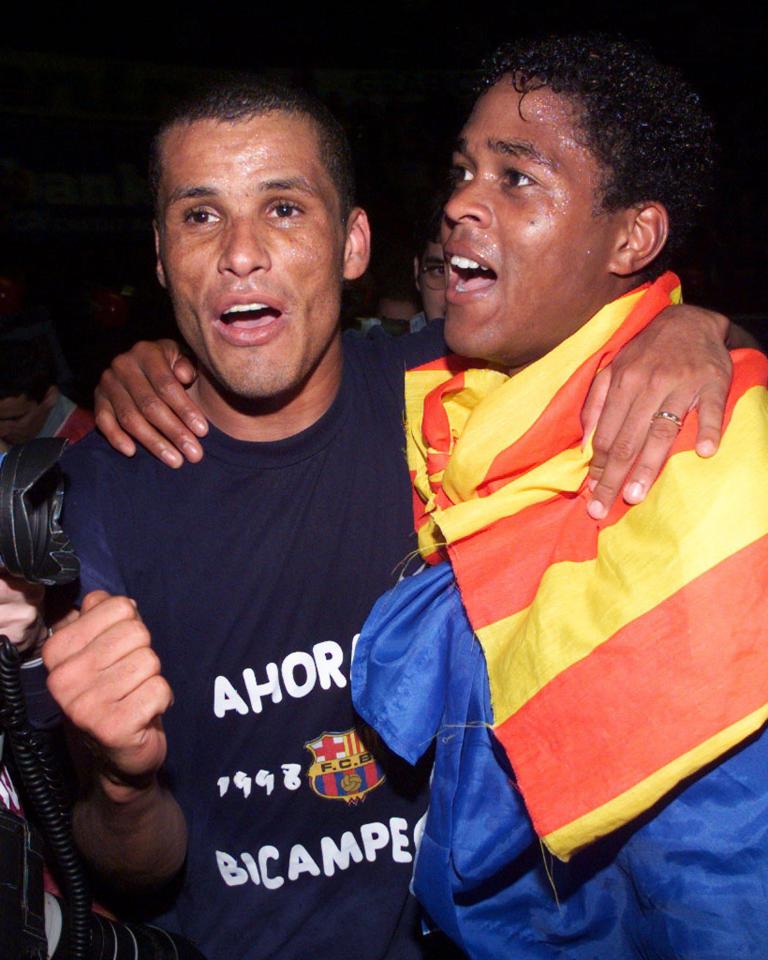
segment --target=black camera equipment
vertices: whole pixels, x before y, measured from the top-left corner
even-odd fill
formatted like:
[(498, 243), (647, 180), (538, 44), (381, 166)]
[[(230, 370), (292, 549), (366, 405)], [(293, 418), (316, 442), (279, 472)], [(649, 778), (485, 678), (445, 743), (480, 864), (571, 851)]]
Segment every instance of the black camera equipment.
[[(3, 733), (10, 746), (12, 759), (64, 896), (59, 899), (43, 892), (43, 850), (34, 827), (11, 811), (0, 809), (0, 960), (109, 960), (204, 960), (197, 950), (181, 938), (149, 925), (119, 923), (92, 912), (86, 873), (71, 833), (71, 808), (46, 730), (28, 719), (19, 654), (6, 637), (0, 635), (0, 755), (2, 759)], [(63, 496), (63, 485), (57, 462), (67, 442), (56, 438), (39, 438), (0, 455), (0, 567), (29, 582), (51, 586), (76, 580), (80, 569), (77, 557), (59, 522)]]
[(0, 456), (0, 563), (10, 573), (31, 583), (41, 583), (49, 586), (66, 583), (76, 579), (79, 573), (79, 564), (72, 545), (62, 530), (59, 521), (63, 496), (63, 486), (56, 464), (66, 444), (65, 440), (54, 438), (41, 438), (14, 448)]

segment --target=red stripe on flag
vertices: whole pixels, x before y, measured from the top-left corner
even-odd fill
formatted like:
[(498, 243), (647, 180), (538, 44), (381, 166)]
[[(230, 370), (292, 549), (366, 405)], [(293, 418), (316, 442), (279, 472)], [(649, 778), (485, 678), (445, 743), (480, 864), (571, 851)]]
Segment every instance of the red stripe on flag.
[(419, 366), (408, 368), (407, 373), (437, 371), (443, 371), (452, 375), (471, 368), (476, 369), (485, 368), (489, 366), (487, 362), (471, 359), (448, 353), (441, 357), (435, 360), (427, 362)]
[(497, 521), (494, 525), (449, 546), (448, 552), (456, 573), (463, 601), (473, 627), (477, 630), (528, 607), (534, 599), (544, 573), (550, 565), (565, 560), (577, 562), (593, 559), (596, 555), (599, 526), (586, 513), (586, 499), (580, 496), (578, 505), (573, 504), (574, 495), (560, 495), (530, 507), (513, 516)]
[[(768, 653), (758, 585), (768, 578), (768, 537), (764, 537), (698, 578), (644, 616), (623, 628), (585, 659), (562, 672), (495, 731), (513, 763), (538, 833), (545, 836), (605, 803), (712, 736), (761, 707), (768, 699)], [(691, 636), (687, 627), (689, 611), (694, 610), (698, 634)], [(740, 630), (730, 631), (737, 610)]]
[[(530, 429), (511, 446), (506, 448), (494, 459), (478, 492), (480, 496), (487, 496), (511, 480), (548, 459), (556, 452), (570, 448), (582, 438), (580, 411), (589, 386), (607, 353), (610, 360), (618, 351), (610, 349), (610, 342), (601, 353), (589, 359), (558, 392)], [(739, 359), (727, 405), (724, 426), (728, 424), (736, 399), (751, 386), (765, 386), (768, 375), (768, 362), (762, 354), (752, 350), (750, 357), (742, 350), (733, 352)], [(694, 413), (686, 418), (684, 426), (675, 444), (675, 451), (694, 448), (698, 416)]]
[(430, 474), (434, 472), (430, 463), (442, 455), (452, 452), (454, 440), (448, 413), (443, 403), (443, 398), (447, 395), (460, 391), (464, 388), (464, 377), (462, 373), (436, 387), (428, 394), (424, 404), (421, 431), (427, 445), (427, 469)]
[(610, 363), (620, 349), (669, 303), (669, 296), (677, 284), (677, 279), (670, 276), (668, 283), (658, 284), (652, 289), (645, 285), (646, 293), (613, 336), (592, 355), (588, 357), (562, 387), (554, 395), (545, 409), (528, 431), (511, 446), (502, 450), (489, 467), (480, 495), (487, 495), (513, 478), (548, 459), (553, 452), (570, 448), (581, 436), (580, 411), (589, 388), (598, 370)]
[[(456, 572), (464, 604), (473, 627), (477, 630), (526, 608), (532, 603), (547, 567), (563, 561), (581, 562), (595, 559), (599, 532), (621, 520), (630, 508), (621, 498), (616, 501), (607, 518), (597, 523), (586, 514), (586, 495), (565, 493), (529, 507), (449, 546), (448, 551)], [(737, 399), (752, 386), (764, 385), (768, 377), (768, 359), (755, 351), (739, 351), (741, 355), (735, 369), (733, 387), (726, 406), (725, 425), (729, 424)], [(694, 414), (688, 417), (673, 448), (673, 455), (694, 448), (698, 424)]]
[[(450, 452), (437, 452), (431, 451), (427, 453), (426, 462), (426, 468), (428, 477), (432, 478), (439, 473), (445, 470), (450, 458)], [(431, 478), (430, 481), (430, 485), (433, 490), (439, 487)]]

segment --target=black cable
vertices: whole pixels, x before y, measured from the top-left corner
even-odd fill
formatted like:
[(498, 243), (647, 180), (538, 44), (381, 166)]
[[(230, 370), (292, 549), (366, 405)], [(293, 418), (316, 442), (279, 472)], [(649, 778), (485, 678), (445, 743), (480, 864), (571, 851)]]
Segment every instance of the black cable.
[(57, 867), (57, 876), (69, 903), (69, 955), (72, 960), (87, 960), (90, 954), (91, 899), (84, 868), (73, 839), (69, 812), (57, 766), (45, 734), (32, 728), (28, 722), (26, 706), (21, 687), (19, 655), (5, 635), (0, 638), (0, 713), (15, 761), (44, 837)]
[[(122, 923), (91, 913), (91, 899), (85, 869), (72, 836), (70, 804), (46, 733), (30, 724), (22, 687), (19, 654), (8, 639), (0, 634), (0, 733), (5, 731), (20, 778), (54, 862), (56, 876), (67, 899), (61, 903), (62, 937), (53, 957), (57, 960), (203, 960), (201, 954), (182, 938), (147, 925)], [(79, 566), (75, 553), (59, 522), (64, 487), (55, 464), (64, 447), (64, 440), (43, 437), (0, 454), (0, 566), (29, 582), (50, 585), (70, 582), (78, 576)]]

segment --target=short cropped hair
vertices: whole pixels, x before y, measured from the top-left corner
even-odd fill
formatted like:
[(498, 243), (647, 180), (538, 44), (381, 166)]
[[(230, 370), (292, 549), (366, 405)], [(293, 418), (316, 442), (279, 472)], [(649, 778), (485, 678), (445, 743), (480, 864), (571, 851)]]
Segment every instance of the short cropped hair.
[(158, 212), (158, 199), (162, 168), (161, 154), (164, 136), (170, 128), (178, 124), (190, 124), (203, 119), (232, 123), (274, 112), (309, 118), (317, 131), (322, 160), (336, 189), (339, 198), (342, 222), (345, 222), (354, 204), (355, 186), (351, 149), (343, 127), (323, 104), (305, 91), (257, 76), (240, 75), (219, 80), (200, 88), (187, 98), (179, 102), (168, 112), (151, 143), (149, 163), (149, 182), (156, 214)]
[(517, 41), (500, 47), (485, 64), (480, 93), (506, 77), (521, 94), (545, 87), (571, 101), (578, 110), (577, 132), (602, 169), (598, 210), (610, 212), (652, 200), (666, 207), (670, 221), (669, 237), (664, 251), (651, 266), (653, 273), (662, 270), (687, 238), (711, 190), (714, 166), (713, 124), (698, 95), (676, 69), (661, 63), (621, 38), (596, 34), (553, 37), (531, 41)]

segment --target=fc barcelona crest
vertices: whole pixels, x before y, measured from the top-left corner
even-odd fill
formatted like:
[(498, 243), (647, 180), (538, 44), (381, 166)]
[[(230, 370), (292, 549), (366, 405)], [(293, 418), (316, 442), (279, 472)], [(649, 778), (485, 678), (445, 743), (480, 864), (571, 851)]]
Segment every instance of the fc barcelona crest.
[(356, 729), (352, 728), (346, 731), (323, 733), (318, 739), (307, 742), (304, 746), (312, 753), (313, 761), (306, 774), (313, 791), (323, 798), (341, 800), (351, 805), (363, 800), (366, 794), (380, 785), (385, 778), (385, 774), (372, 753), (368, 750)]

